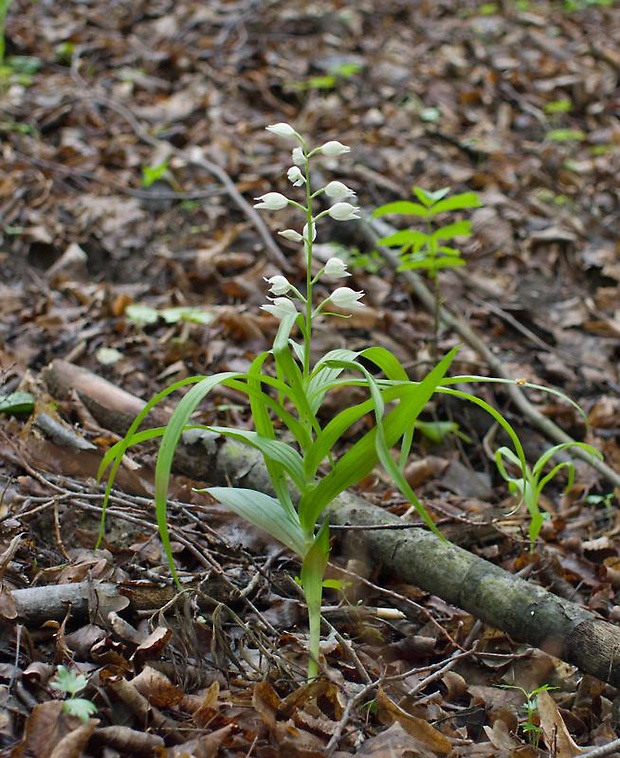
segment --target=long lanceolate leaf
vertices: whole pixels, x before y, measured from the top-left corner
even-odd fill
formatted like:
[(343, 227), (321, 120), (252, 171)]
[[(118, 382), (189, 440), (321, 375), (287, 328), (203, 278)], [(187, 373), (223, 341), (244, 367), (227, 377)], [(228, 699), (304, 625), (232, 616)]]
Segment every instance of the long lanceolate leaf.
[[(152, 398), (137, 415), (122, 440), (111, 448), (103, 459), (98, 471), (97, 478), (101, 479), (106, 470), (111, 466), (104, 494), (97, 546), (102, 542), (104, 534), (107, 507), (117, 473), (125, 454), (129, 447), (147, 438), (137, 436), (137, 432), (142, 423), (155, 406), (171, 393), (183, 387), (201, 382), (205, 377), (201, 376), (193, 376), (175, 383), (166, 388)], [(157, 436), (155, 433), (150, 436)]]
[[(310, 492), (303, 494), (298, 505), (302, 527), (306, 530), (309, 525), (314, 525), (322, 512), (338, 495), (370, 473), (376, 464), (379, 457), (377, 452), (376, 441), (377, 431), (375, 427), (350, 448), (321, 482)], [(383, 417), (384, 438), (385, 445), (392, 447), (407, 432), (436, 390), (446, 373), (457, 351), (455, 348), (437, 364), (420, 384), (406, 383), (394, 387), (396, 396), (390, 399), (399, 400), (398, 404)]]
[(284, 510), (279, 500), (257, 491), (243, 488), (219, 487), (212, 487), (200, 491), (206, 491), (222, 503), (254, 525), (270, 534), (304, 560), (309, 544), (306, 536), (302, 530), (296, 512), (290, 513)]

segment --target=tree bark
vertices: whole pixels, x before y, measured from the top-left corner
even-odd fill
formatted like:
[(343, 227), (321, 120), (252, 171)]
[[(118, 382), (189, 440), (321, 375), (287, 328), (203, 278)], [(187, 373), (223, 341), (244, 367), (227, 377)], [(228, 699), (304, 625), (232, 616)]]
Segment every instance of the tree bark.
[[(614, 686), (620, 686), (620, 630), (614, 625), (598, 618), (581, 606), (552, 594), (541, 587), (530, 583), (477, 556), (420, 528), (413, 527), (409, 530), (372, 529), (354, 530), (347, 535), (348, 549), (359, 557), (362, 550), (370, 562), (470, 613), (477, 618), (517, 639), (539, 648)], [(403, 526), (403, 520), (348, 494), (330, 508), (329, 519), (332, 524), (373, 527), (391, 525)]]

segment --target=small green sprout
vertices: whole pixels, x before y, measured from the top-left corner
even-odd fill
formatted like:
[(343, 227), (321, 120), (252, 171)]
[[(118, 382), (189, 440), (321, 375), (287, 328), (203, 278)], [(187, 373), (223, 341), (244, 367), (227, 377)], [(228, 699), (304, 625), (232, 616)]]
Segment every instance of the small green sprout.
[(86, 677), (68, 669), (64, 666), (60, 665), (57, 672), (56, 679), (50, 683), (50, 687), (55, 690), (64, 693), (67, 697), (63, 704), (63, 708), (64, 712), (70, 715), (77, 716), (82, 722), (87, 722), (90, 716), (97, 712), (97, 706), (88, 699), (77, 697), (77, 694), (84, 690), (88, 683)]
[[(541, 493), (544, 487), (564, 469), (567, 474), (568, 480), (565, 491), (570, 490), (574, 484), (575, 470), (573, 462), (565, 460), (558, 463), (545, 474), (545, 470), (553, 457), (570, 448), (579, 448), (599, 459), (603, 457), (600, 451), (587, 443), (576, 442), (572, 441), (555, 445), (540, 456), (532, 468), (528, 464), (523, 477), (521, 462), (509, 448), (501, 447), (495, 452), (495, 462), (501, 476), (508, 484), (510, 492), (520, 497), (525, 504), (530, 515), (530, 524), (528, 533), (531, 546), (533, 547), (540, 533), (542, 526), (547, 515), (541, 511), (539, 502)], [(513, 477), (507, 472), (506, 463), (516, 465), (521, 469), (520, 476)]]
[(498, 685), (500, 688), (516, 690), (522, 693), (525, 697), (525, 701), (521, 708), (523, 715), (520, 719), (519, 724), (521, 729), (530, 745), (537, 749), (542, 733), (542, 729), (539, 722), (538, 711), (538, 695), (542, 692), (547, 692), (557, 688), (548, 684), (544, 684), (530, 691), (516, 685)]
[(410, 216), (421, 220), (425, 228), (421, 230), (413, 228), (399, 231), (384, 237), (377, 242), (381, 245), (400, 248), (401, 263), (397, 271), (415, 270), (426, 271), (434, 284), (435, 303), (434, 326), (434, 342), (436, 355), (439, 330), (439, 316), (441, 301), (438, 274), (441, 269), (460, 267), (465, 264), (461, 251), (447, 243), (455, 239), (469, 236), (471, 232), (471, 222), (466, 219), (443, 225), (438, 222), (437, 218), (445, 213), (473, 209), (482, 205), (476, 193), (470, 192), (459, 193), (449, 197), (450, 187), (431, 192), (414, 185), (412, 192), (418, 202), (404, 201), (392, 202), (379, 207), (371, 214), (375, 217), (390, 215)]

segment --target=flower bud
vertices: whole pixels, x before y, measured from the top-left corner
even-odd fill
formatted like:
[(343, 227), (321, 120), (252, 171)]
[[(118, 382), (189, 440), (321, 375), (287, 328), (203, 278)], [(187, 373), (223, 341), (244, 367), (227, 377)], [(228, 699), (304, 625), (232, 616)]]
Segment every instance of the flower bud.
[(269, 192), (265, 194), (255, 199), (255, 200), (260, 201), (253, 207), (257, 209), (264, 209), (276, 211), (284, 208), (288, 205), (289, 201), (283, 194), (276, 192)]
[(295, 242), (301, 242), (303, 239), (302, 235), (294, 230), (290, 229), (286, 229), (278, 232), (279, 235), (290, 241)]
[(329, 141), (318, 149), (322, 154), (328, 157), (336, 157), (346, 153), (350, 152), (350, 147), (344, 145), (338, 141)]
[(344, 310), (354, 310), (365, 306), (366, 305), (358, 301), (364, 296), (364, 291), (355, 291), (348, 287), (338, 287), (331, 295), (329, 299), (333, 305)]
[(294, 166), (289, 169), (287, 173), (287, 177), (294, 187), (299, 187), (305, 184), (306, 180), (303, 174), (298, 166)]
[(272, 302), (272, 303), (261, 305), (260, 308), (280, 320), (289, 315), (295, 314), (297, 313), (297, 309), (294, 303), (286, 297), (276, 297)]
[(331, 280), (335, 280), (349, 276), (351, 275), (347, 270), (347, 265), (343, 260), (337, 257), (330, 257), (326, 263), (324, 269), (324, 275)]
[(278, 136), (283, 137), (298, 137), (298, 135), (294, 128), (288, 124), (284, 122), (280, 122), (266, 127), (266, 130)]
[(328, 214), (330, 217), (338, 221), (346, 221), (360, 218), (358, 207), (354, 206), (347, 202), (337, 202), (329, 209)]
[(306, 161), (306, 157), (304, 152), (301, 147), (295, 147), (292, 151), (292, 160), (295, 165), (300, 166), (304, 165)]
[(290, 290), (292, 286), (288, 280), (282, 275), (275, 275), (268, 278), (264, 277), (264, 280), (270, 285), (269, 292), (275, 295), (284, 295)]
[[(303, 228), (303, 239), (309, 242), (310, 238), (308, 223)], [(312, 222), (311, 227), (311, 240), (314, 241), (317, 235), (316, 224)]]
[(344, 200), (350, 197), (354, 197), (356, 193), (343, 183), (338, 181), (330, 181), (325, 187), (325, 193), (329, 198), (337, 200)]

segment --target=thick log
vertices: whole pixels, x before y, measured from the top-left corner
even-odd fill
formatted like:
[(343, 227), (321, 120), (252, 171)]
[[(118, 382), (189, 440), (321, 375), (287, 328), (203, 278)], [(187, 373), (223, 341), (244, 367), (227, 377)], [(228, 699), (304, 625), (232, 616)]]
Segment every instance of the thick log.
[(362, 553), (368, 561), (466, 611), (486, 623), (505, 632), (514, 638), (539, 648), (614, 686), (620, 686), (620, 628), (600, 619), (581, 606), (552, 594), (541, 587), (524, 580), (477, 556), (420, 528), (402, 529), (371, 529), (391, 524), (402, 528), (403, 520), (354, 496), (346, 496), (329, 509), (329, 519), (332, 524), (370, 528), (353, 530), (347, 535), (348, 549), (359, 559)]
[[(382, 565), (386, 570), (468, 612), (477, 618), (519, 640), (548, 652), (614, 686), (620, 686), (620, 630), (612, 624), (599, 619), (581, 606), (556, 596), (420, 528), (402, 529), (404, 521), (350, 493), (344, 493), (329, 510), (329, 520), (333, 525), (372, 526), (398, 525), (400, 529), (372, 529), (352, 530), (348, 539), (354, 541), (356, 555), (363, 551), (370, 565)], [(233, 441), (214, 438), (208, 434), (197, 437), (192, 444), (181, 446), (175, 464), (181, 471), (211, 484), (247, 487), (273, 494), (260, 454)], [(112, 419), (118, 419), (118, 408), (107, 410), (115, 393), (100, 392), (97, 404), (88, 404), (99, 423), (106, 426), (108, 412)], [(54, 371), (56, 362), (49, 368), (59, 390), (61, 373), (75, 387), (71, 371), (65, 363), (61, 371)], [(89, 385), (100, 378), (93, 376), (89, 383), (83, 375), (79, 393), (86, 405)], [(128, 405), (140, 409), (142, 401), (135, 397)]]

